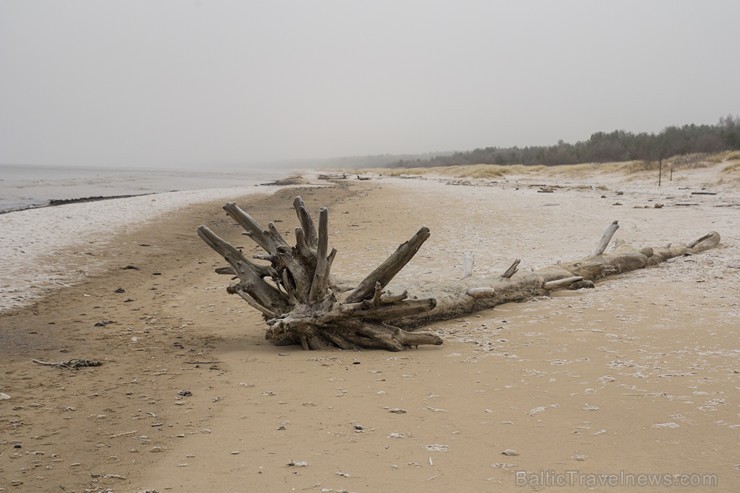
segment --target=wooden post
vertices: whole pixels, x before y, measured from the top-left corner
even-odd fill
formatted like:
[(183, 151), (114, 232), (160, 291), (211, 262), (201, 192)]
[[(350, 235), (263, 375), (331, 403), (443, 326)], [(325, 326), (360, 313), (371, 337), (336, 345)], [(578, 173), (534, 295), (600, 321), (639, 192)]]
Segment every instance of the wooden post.
[(659, 187), (661, 186), (662, 172), (662, 157), (659, 161), (659, 181), (658, 185)]

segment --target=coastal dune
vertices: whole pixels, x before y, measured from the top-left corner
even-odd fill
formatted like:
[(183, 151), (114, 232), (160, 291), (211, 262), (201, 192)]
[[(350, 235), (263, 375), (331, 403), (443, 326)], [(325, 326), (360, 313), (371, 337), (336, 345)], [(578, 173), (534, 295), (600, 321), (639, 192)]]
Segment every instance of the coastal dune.
[[(691, 195), (706, 190), (701, 173), (662, 187), (624, 175), (600, 186), (590, 178), (557, 179), (544, 173), (482, 179), (432, 175), (409, 179), (372, 176), (371, 181), (340, 180), (246, 196), (212, 197), (219, 200), (162, 211), (153, 221), (110, 225), (105, 241), (56, 252), (60, 270), (95, 263), (96, 268), (37, 299), (0, 313), (0, 356), (2, 364), (0, 412), (0, 491), (438, 491), (593, 490), (598, 477), (613, 475), (625, 488), (641, 474), (699, 482), (697, 491), (734, 490), (740, 483), (740, 466), (731, 451), (737, 449), (737, 397), (740, 247), (739, 193), (735, 187), (719, 184), (710, 189), (717, 195)], [(330, 208), (330, 246), (339, 250), (332, 272), (350, 282), (359, 280), (421, 226), (430, 227), (433, 236), (388, 288), (433, 291), (435, 283), (461, 276), (464, 254), (475, 258), (473, 276), (501, 273), (518, 257), (526, 270), (589, 254), (610, 222), (620, 220), (616, 237), (643, 247), (689, 241), (711, 230), (720, 231), (723, 243), (714, 250), (598, 283), (594, 290), (571, 291), (430, 326), (445, 344), (397, 353), (378, 351), (306, 351), (267, 344), (260, 314), (224, 290), (230, 279), (212, 271), (225, 264), (194, 233), (202, 223), (249, 254), (258, 252), (219, 208), (225, 200), (237, 202), (263, 224), (272, 221), (289, 238), (296, 223), (291, 201), (300, 194), (310, 209)], [(49, 362), (77, 359), (99, 360), (102, 366), (69, 370), (32, 363), (32, 359)], [(121, 200), (143, 213), (152, 197)], [(73, 204), (56, 208), (75, 218), (79, 213)], [(43, 271), (43, 260), (22, 268)]]

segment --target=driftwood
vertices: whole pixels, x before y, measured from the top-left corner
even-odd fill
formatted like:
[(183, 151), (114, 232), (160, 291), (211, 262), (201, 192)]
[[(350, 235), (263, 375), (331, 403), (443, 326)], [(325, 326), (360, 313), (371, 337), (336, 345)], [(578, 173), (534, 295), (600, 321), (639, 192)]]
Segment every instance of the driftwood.
[(619, 242), (612, 253), (603, 253), (619, 226), (616, 221), (609, 225), (592, 255), (577, 261), (561, 263), (531, 272), (517, 274), (520, 260), (516, 260), (502, 275), (487, 279), (466, 278), (443, 285), (431, 286), (436, 291), (427, 298), (410, 298), (408, 292), (392, 295), (384, 289), (412, 258), (430, 235), (429, 229), (423, 227), (374, 270), (353, 289), (342, 289), (330, 273), (337, 252), (328, 245), (328, 209), (321, 208), (317, 228), (301, 197), (297, 197), (293, 203), (300, 225), (295, 231), (295, 245), (291, 247), (271, 222), (266, 229), (234, 203), (225, 204), (224, 209), (245, 230), (245, 234), (266, 252), (255, 258), (269, 263), (258, 263), (246, 258), (241, 252), (204, 226), (198, 228), (198, 235), (230, 264), (215, 272), (235, 276), (235, 282), (226, 289), (231, 294), (237, 294), (262, 314), (267, 324), (266, 339), (277, 345), (300, 345), (305, 349), (336, 347), (344, 349), (379, 348), (396, 351), (424, 344), (441, 345), (442, 339), (432, 332), (412, 330), (423, 324), (455, 317), (514, 301), (523, 301), (559, 289), (593, 287), (593, 282), (602, 278), (657, 264), (673, 257), (697, 253), (716, 246), (720, 240), (719, 233), (712, 232), (688, 244), (675, 244), (660, 248), (635, 248)]
[(32, 359), (31, 362), (44, 366), (50, 366), (62, 369), (77, 369), (85, 367), (94, 367), (101, 366), (102, 362), (96, 360), (78, 359), (73, 359), (65, 361), (53, 362), (49, 362), (41, 360), (36, 359)]

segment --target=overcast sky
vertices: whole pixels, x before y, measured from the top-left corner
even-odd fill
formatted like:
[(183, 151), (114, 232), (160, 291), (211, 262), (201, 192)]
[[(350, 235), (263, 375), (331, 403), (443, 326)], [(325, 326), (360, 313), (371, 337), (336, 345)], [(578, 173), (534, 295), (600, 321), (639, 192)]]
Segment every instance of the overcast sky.
[(737, 0), (537, 1), (334, 0), (257, 1), (173, 0), (0, 0), (0, 163), (121, 166), (208, 166), (302, 158), (472, 149), (476, 147), (551, 144), (560, 139), (574, 143), (599, 130), (658, 131), (671, 124), (716, 123), (721, 115), (740, 114), (740, 4)]

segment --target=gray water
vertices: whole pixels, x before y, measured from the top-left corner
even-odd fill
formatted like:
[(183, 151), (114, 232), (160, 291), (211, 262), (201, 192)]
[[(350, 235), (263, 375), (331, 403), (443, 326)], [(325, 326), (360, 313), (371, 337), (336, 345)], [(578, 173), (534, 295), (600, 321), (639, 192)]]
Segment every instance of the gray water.
[(101, 196), (106, 197), (149, 194), (180, 190), (195, 190), (252, 186), (271, 181), (285, 174), (285, 170), (248, 169), (229, 171), (159, 170), (136, 170), (72, 167), (17, 165), (0, 165), (0, 213), (30, 208), (47, 206), (50, 200), (67, 200)]

